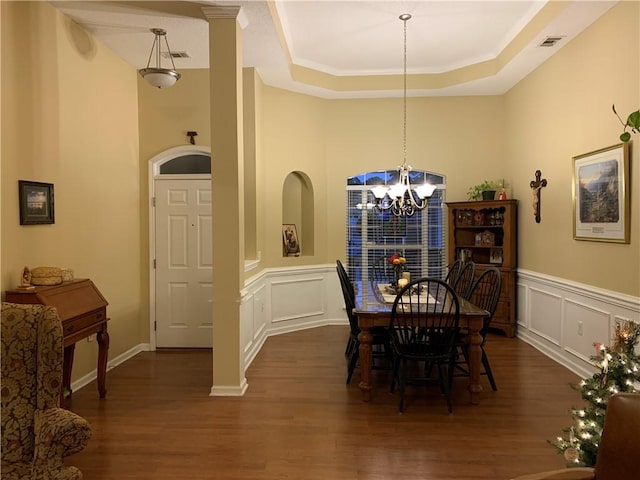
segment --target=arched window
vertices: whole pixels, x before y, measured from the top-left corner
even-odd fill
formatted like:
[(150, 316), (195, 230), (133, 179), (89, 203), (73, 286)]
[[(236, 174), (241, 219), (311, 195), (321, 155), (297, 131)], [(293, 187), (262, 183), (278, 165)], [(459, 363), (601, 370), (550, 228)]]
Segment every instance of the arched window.
[(401, 253), (407, 260), (407, 269), (411, 274), (412, 279), (428, 276), (442, 279), (446, 271), (446, 206), (444, 202), (446, 185), (444, 175), (414, 169), (410, 173), (410, 183), (418, 186), (426, 181), (438, 187), (429, 199), (427, 207), (408, 217), (397, 217), (388, 211), (380, 211), (375, 206), (375, 199), (370, 189), (376, 185), (397, 183), (398, 170), (389, 170), (363, 173), (347, 179), (347, 256), (347, 267), (350, 277), (356, 281), (367, 277), (366, 273), (375, 261), (383, 257), (387, 258), (394, 253)]
[(161, 175), (174, 174), (211, 174), (211, 159), (210, 155), (200, 154), (187, 154), (172, 159), (160, 165), (159, 172)]

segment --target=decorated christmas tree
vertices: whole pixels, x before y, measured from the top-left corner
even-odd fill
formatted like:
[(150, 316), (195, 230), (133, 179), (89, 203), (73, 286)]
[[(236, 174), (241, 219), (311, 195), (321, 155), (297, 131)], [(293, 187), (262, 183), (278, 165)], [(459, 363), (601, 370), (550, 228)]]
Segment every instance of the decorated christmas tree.
[(640, 337), (640, 324), (629, 321), (623, 321), (616, 324), (614, 345), (610, 348), (601, 344), (595, 344), (597, 354), (590, 359), (599, 370), (595, 375), (571, 387), (581, 391), (581, 396), (585, 403), (584, 408), (571, 408), (570, 412), (575, 424), (563, 430), (565, 435), (550, 442), (567, 461), (567, 466), (594, 466), (596, 462), (597, 452), (601, 437), (607, 405), (611, 396), (619, 392), (638, 392), (640, 388), (640, 356), (636, 351), (636, 345)]

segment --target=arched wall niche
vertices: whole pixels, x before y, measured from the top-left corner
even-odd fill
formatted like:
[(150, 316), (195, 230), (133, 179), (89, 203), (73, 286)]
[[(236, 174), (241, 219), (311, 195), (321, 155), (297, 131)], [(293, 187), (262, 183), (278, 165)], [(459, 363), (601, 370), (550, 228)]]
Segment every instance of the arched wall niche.
[(314, 255), (314, 240), (315, 236), (314, 225), (314, 194), (312, 182), (308, 176), (304, 172), (294, 171), (288, 174), (283, 183), (282, 202), (282, 220), (283, 224), (292, 224), (296, 226), (300, 248), (300, 255), (309, 256)]

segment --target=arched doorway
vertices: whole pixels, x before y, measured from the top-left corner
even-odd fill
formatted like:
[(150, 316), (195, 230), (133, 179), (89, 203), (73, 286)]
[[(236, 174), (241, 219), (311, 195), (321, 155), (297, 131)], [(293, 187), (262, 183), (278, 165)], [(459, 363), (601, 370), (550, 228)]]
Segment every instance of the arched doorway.
[(212, 344), (212, 319), (211, 286), (212, 249), (211, 244), (212, 227), (211, 216), (211, 156), (209, 148), (191, 145), (168, 149), (150, 160), (149, 171), (150, 212), (149, 216), (150, 234), (150, 341), (152, 348), (210, 348)]

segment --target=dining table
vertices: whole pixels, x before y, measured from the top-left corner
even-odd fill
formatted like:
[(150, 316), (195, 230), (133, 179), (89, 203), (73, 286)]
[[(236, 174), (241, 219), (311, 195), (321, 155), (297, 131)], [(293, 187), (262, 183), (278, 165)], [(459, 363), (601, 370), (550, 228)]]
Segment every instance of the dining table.
[[(359, 385), (364, 402), (371, 401), (372, 384), (371, 380), (372, 360), (372, 344), (373, 336), (370, 330), (374, 327), (389, 327), (391, 314), (395, 295), (385, 294), (385, 285), (371, 281), (365, 280), (359, 282), (355, 282), (356, 296), (354, 313), (357, 317), (360, 330), (358, 335), (361, 378)], [(471, 404), (479, 404), (479, 398), (483, 389), (480, 382), (482, 351), (481, 347), (482, 339), (480, 332), (483, 326), (485, 317), (489, 316), (489, 312), (473, 304), (462, 297), (458, 297), (459, 305), (459, 326), (468, 330), (464, 340), (468, 342), (469, 373), (468, 386)]]

